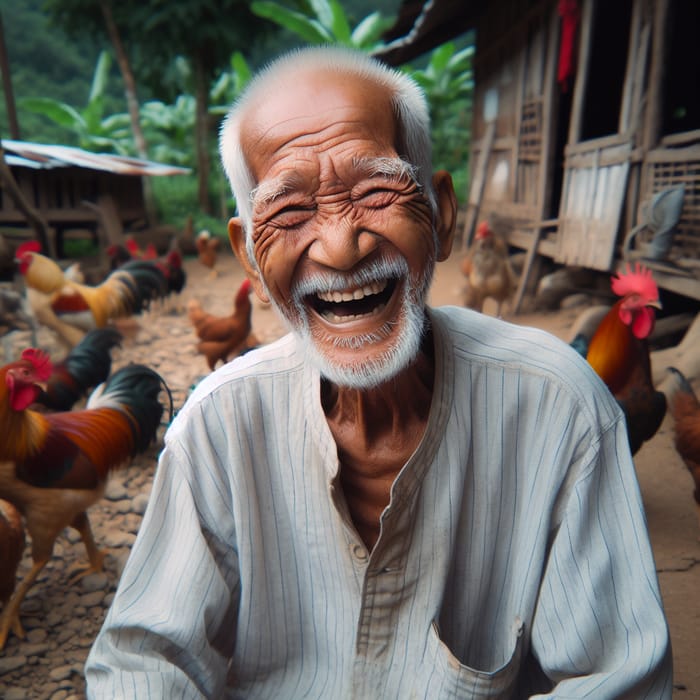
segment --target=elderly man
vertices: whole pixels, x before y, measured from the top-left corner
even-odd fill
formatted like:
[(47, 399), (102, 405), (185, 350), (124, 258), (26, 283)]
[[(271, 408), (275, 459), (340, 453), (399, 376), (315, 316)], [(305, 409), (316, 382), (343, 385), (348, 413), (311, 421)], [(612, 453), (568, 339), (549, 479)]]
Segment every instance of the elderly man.
[(149, 507), (107, 619), (87, 662), (88, 690), (93, 698), (526, 698), (671, 698), (670, 645), (622, 413), (589, 366), (566, 345), (541, 331), (516, 327), (465, 309), (425, 306), (435, 262), (449, 255), (457, 208), (449, 174), (431, 171), (428, 112), (422, 94), (409, 78), (357, 53), (321, 47), (287, 54), (260, 73), (231, 111), (221, 131), (221, 154), (240, 212), (229, 224), (231, 243), (261, 298), (272, 301), (292, 333), (219, 369), (199, 385), (167, 432)]

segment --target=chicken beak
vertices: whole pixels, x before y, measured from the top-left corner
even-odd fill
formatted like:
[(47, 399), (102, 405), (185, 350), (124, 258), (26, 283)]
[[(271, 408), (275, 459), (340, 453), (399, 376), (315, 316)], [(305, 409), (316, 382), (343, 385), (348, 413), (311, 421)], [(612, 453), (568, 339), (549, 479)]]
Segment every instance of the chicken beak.
[(652, 307), (658, 310), (662, 310), (662, 304), (659, 300), (655, 300), (650, 302), (646, 305), (649, 307)]

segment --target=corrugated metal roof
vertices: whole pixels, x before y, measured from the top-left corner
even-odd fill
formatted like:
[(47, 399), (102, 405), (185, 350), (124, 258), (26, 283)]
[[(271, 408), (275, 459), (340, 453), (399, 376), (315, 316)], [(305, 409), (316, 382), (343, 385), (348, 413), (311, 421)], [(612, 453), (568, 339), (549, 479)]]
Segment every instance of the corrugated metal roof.
[(2, 146), (5, 151), (5, 158), (9, 165), (46, 169), (74, 166), (126, 175), (150, 175), (155, 176), (185, 174), (190, 173), (191, 169), (146, 160), (109, 154), (89, 152), (75, 147), (34, 143), (2, 139)]

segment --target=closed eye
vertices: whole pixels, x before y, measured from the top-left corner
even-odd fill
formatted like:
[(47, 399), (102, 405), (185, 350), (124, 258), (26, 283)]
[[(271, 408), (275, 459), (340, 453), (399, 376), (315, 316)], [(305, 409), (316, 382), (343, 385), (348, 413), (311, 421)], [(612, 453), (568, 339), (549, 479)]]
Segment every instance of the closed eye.
[(302, 224), (312, 217), (315, 211), (315, 207), (311, 206), (292, 205), (288, 205), (279, 210), (269, 217), (269, 222), (273, 225), (282, 228), (293, 228)]
[(356, 197), (355, 202), (361, 206), (371, 209), (381, 209), (386, 207), (395, 202), (399, 193), (392, 189), (379, 188), (373, 188), (364, 192), (360, 195)]

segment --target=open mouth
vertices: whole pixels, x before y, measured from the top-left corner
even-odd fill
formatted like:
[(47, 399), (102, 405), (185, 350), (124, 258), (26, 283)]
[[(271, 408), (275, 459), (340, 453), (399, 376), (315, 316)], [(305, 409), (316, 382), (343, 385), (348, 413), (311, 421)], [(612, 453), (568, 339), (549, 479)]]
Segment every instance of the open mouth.
[(307, 302), (320, 316), (330, 323), (344, 323), (379, 314), (386, 306), (396, 288), (397, 279), (384, 279), (350, 290), (326, 292), (319, 292), (306, 297)]

